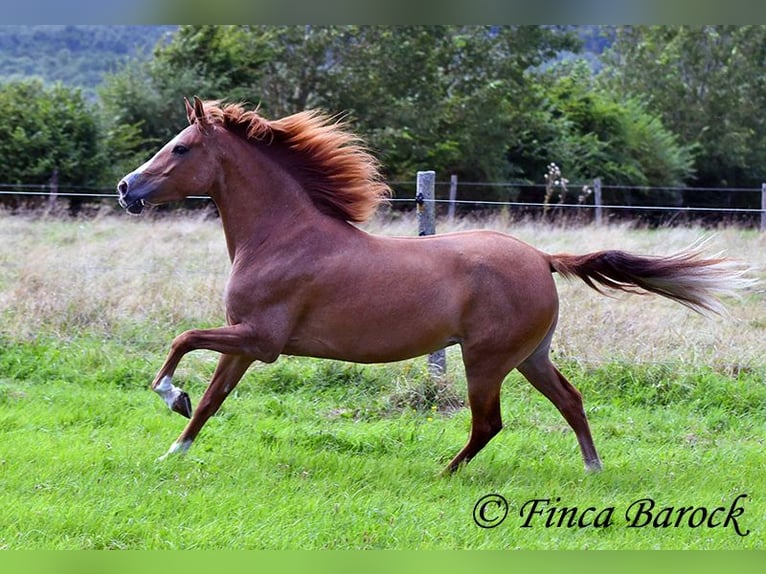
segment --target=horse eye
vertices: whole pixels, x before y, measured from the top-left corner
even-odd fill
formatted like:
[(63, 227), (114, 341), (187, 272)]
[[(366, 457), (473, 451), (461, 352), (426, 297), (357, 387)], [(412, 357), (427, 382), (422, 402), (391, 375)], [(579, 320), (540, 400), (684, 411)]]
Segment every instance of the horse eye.
[(189, 150), (190, 149), (185, 146), (180, 144), (176, 145), (175, 145), (171, 152), (176, 155), (182, 155), (186, 154)]

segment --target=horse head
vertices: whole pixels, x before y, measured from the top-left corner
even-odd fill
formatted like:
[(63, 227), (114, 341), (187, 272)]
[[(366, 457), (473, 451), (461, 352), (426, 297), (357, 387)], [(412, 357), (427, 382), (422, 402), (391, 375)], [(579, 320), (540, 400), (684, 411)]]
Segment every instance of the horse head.
[(181, 200), (191, 195), (207, 195), (216, 178), (216, 162), (211, 161), (213, 151), (208, 139), (214, 128), (213, 124), (206, 115), (203, 102), (195, 96), (192, 104), (184, 98), (189, 125), (168, 142), (149, 160), (138, 168), (121, 179), (117, 186), (119, 204), (131, 214), (140, 214), (146, 205), (154, 205)]

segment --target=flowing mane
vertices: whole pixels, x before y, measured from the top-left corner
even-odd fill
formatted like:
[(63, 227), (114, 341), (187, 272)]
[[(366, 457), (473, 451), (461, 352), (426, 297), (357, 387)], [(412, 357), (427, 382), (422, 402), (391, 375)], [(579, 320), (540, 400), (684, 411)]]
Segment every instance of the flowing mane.
[(363, 222), (373, 215), (379, 204), (387, 200), (391, 193), (390, 187), (384, 183), (377, 160), (367, 151), (359, 137), (346, 130), (343, 123), (316, 110), (303, 111), (277, 120), (267, 120), (255, 110), (247, 110), (241, 105), (208, 100), (203, 107), (210, 121), (217, 123), (249, 140), (263, 142), (268, 146), (282, 146), (292, 152), (302, 166), (294, 172), (318, 209), (323, 212), (339, 219), (355, 222)]

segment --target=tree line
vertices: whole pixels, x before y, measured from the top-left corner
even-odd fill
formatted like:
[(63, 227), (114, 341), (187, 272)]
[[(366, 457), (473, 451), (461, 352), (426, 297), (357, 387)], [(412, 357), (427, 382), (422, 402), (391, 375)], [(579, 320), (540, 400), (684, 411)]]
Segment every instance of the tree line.
[[(579, 27), (545, 26), (237, 26), (179, 26), (169, 40), (158, 43), (149, 58), (126, 60), (117, 71), (107, 74), (92, 98), (80, 88), (28, 79), (5, 81), (0, 86), (0, 100), (6, 113), (0, 125), (0, 184), (46, 184), (56, 169), (60, 187), (94, 189), (113, 186), (120, 176), (138, 165), (186, 124), (182, 97), (194, 95), (258, 105), (264, 116), (275, 118), (312, 107), (343, 115), (379, 158), (390, 181), (412, 181), (417, 170), (432, 169), (445, 178), (454, 173), (464, 182), (544, 183), (549, 165), (554, 162), (571, 183), (599, 178), (610, 185), (638, 186), (630, 193), (633, 203), (705, 201), (704, 193), (685, 199), (678, 190), (648, 190), (652, 187), (759, 187), (763, 177), (760, 167), (766, 148), (766, 74), (766, 28), (759, 26), (633, 26), (589, 28), (592, 37), (585, 39)], [(460, 194), (464, 199), (525, 200), (526, 188), (467, 186)], [(606, 47), (597, 58), (583, 50), (584, 41), (595, 42)], [(735, 202), (758, 201), (747, 194)]]

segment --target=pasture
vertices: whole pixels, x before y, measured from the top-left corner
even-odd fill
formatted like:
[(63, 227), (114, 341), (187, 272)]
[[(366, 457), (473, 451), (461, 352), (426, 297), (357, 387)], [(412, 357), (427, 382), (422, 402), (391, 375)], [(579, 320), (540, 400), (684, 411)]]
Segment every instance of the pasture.
[[(447, 380), (430, 381), (422, 359), (371, 367), (285, 356), (272, 365), (254, 365), (184, 458), (156, 461), (185, 424), (148, 387), (174, 335), (187, 328), (220, 325), (228, 261), (219, 221), (199, 214), (159, 218), (104, 215), (93, 219), (53, 220), (0, 214), (0, 549), (372, 548), (417, 549), (748, 549), (763, 548), (766, 537), (766, 295), (761, 285), (728, 302), (730, 317), (707, 319), (658, 297), (600, 296), (579, 281), (558, 280), (562, 316), (553, 345), (555, 362), (581, 392), (605, 469), (599, 474), (585, 474), (574, 435), (554, 407), (516, 373), (506, 379), (501, 397), (505, 428), (468, 466), (446, 479), (438, 473), (464, 441), (471, 421), (464, 402), (465, 382), (456, 348), (449, 349)], [(610, 247), (658, 255), (684, 248), (710, 232), (698, 228), (636, 229), (624, 226), (560, 226), (518, 222), (500, 216), (487, 220), (461, 220), (454, 228), (486, 227), (507, 231), (546, 251), (583, 253)], [(748, 261), (763, 281), (766, 267), (766, 236), (750, 230), (720, 229), (713, 233), (707, 249)], [(212, 373), (217, 355), (196, 351), (182, 362), (176, 377), (197, 401)], [(417, 226), (411, 217), (376, 219), (363, 227), (378, 234), (415, 235)], [(509, 506), (503, 523), (476, 525), (502, 517), (501, 502), (478, 503), (489, 494), (500, 494)]]

